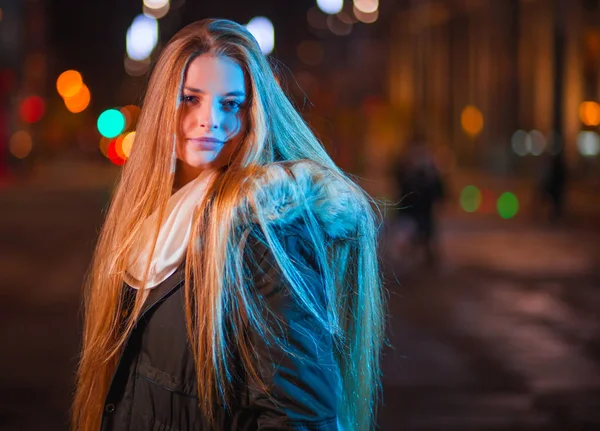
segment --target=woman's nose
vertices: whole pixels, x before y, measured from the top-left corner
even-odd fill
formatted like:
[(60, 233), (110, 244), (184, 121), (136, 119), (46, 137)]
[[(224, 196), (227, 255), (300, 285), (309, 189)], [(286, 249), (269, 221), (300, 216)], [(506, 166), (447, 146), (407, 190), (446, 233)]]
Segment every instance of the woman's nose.
[(218, 107), (213, 103), (205, 103), (200, 109), (199, 116), (198, 120), (201, 127), (208, 129), (217, 129), (219, 126), (219, 114)]

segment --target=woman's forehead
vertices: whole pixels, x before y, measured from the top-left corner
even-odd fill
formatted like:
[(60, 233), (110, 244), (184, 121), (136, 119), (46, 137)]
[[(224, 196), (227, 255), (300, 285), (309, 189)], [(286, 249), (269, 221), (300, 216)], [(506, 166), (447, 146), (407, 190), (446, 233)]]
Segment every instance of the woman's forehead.
[(193, 59), (189, 64), (184, 83), (184, 87), (190, 91), (209, 94), (222, 95), (233, 93), (240, 93), (245, 94), (246, 85), (243, 70), (238, 64), (228, 57), (203, 54)]

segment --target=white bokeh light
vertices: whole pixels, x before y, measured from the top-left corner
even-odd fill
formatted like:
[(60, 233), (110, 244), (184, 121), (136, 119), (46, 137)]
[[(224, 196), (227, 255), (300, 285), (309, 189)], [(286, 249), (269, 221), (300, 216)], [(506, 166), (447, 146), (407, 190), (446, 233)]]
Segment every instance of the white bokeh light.
[(254, 18), (249, 21), (246, 27), (258, 42), (262, 52), (266, 55), (270, 54), (274, 50), (275, 37), (274, 28), (272, 22), (266, 17), (259, 16)]
[(600, 152), (600, 136), (597, 132), (593, 131), (582, 131), (578, 134), (577, 141), (578, 149), (582, 155), (588, 157), (592, 157), (597, 156)]
[(544, 151), (546, 147), (546, 140), (544, 136), (540, 131), (536, 130), (532, 130), (529, 134), (531, 141), (531, 145), (529, 149), (530, 153), (535, 156), (541, 155)]
[(377, 21), (377, 20), (379, 16), (379, 11), (377, 8), (374, 12), (370, 13), (366, 13), (359, 10), (358, 10), (356, 6), (354, 4), (353, 8), (353, 12), (355, 17), (360, 21), (364, 23), (371, 24)]
[(161, 8), (156, 9), (150, 8), (148, 8), (145, 4), (143, 7), (143, 14), (157, 19), (161, 19), (167, 15), (170, 9), (170, 3), (167, 2), (166, 5)]
[(336, 14), (340, 12), (343, 8), (343, 0), (317, 0), (317, 5), (324, 13), (331, 14)]
[(379, 4), (379, 0), (353, 0), (354, 2), (354, 7), (359, 11), (366, 14), (370, 14), (373, 13), (378, 10)]
[(160, 9), (164, 8), (168, 3), (169, 5), (169, 0), (144, 0), (143, 2), (144, 6), (145, 6), (150, 9)]
[(158, 40), (158, 23), (155, 18), (141, 14), (136, 17), (127, 32), (126, 39), (127, 55), (133, 60), (140, 61), (150, 56), (152, 50), (156, 47)]
[(522, 157), (528, 153), (528, 149), (526, 145), (526, 140), (528, 135), (526, 131), (521, 130), (517, 130), (513, 135), (511, 139), (511, 144), (514, 152), (518, 155)]

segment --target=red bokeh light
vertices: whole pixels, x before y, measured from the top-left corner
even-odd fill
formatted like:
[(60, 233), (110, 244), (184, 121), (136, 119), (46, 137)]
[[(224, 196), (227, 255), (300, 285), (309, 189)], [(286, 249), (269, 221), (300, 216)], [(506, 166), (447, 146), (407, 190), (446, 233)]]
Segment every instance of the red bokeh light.
[(112, 139), (110, 143), (109, 144), (107, 151), (107, 156), (111, 162), (113, 162), (115, 165), (122, 166), (125, 164), (125, 159), (121, 158), (118, 154), (116, 150), (116, 147), (117, 139)]
[(19, 109), (19, 114), (22, 121), (29, 123), (34, 123), (40, 120), (44, 116), (45, 110), (45, 102), (41, 97), (37, 96), (31, 96), (24, 99), (21, 103)]

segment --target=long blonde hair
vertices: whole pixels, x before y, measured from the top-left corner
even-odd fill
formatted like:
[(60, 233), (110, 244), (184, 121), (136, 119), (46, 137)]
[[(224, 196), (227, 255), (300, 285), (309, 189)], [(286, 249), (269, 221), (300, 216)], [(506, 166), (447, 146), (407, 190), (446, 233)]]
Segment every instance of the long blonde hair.
[[(186, 323), (197, 374), (199, 407), (209, 420), (214, 418), (213, 406), (219, 397), (227, 404), (231, 389), (228, 358), (232, 347), (236, 348), (249, 380), (261, 385), (252, 351), (242, 336), (244, 325), (254, 325), (260, 333), (269, 334), (273, 331), (258, 316), (259, 299), (249, 297), (244, 274), (245, 251), (241, 245), (251, 225), (262, 235), (292, 292), (333, 338), (336, 358), (342, 376), (342, 389), (338, 403), (339, 420), (346, 430), (365, 431), (372, 427), (380, 380), (379, 356), (383, 338), (384, 304), (376, 249), (377, 221), (368, 195), (336, 166), (283, 92), (256, 41), (243, 26), (228, 20), (203, 20), (190, 25), (178, 32), (164, 49), (154, 68), (144, 101), (130, 158), (124, 167), (96, 247), (86, 282), (84, 334), (71, 424), (75, 430), (91, 431), (99, 428), (104, 401), (119, 358), (143, 304), (143, 291), (138, 291), (132, 313), (124, 319), (123, 278), (129, 252), (144, 220), (155, 211), (159, 214), (152, 246), (153, 250), (174, 180), (171, 164), (173, 136), (178, 137), (180, 85), (190, 59), (205, 53), (232, 58), (244, 71), (249, 95), (247, 116), (248, 132), (226, 168), (220, 170), (205, 199), (198, 207), (193, 220), (193, 241), (189, 242), (186, 260)], [(322, 310), (281, 247), (269, 200), (270, 192), (286, 193), (287, 202), (295, 202), (308, 233), (307, 237), (316, 257), (328, 300), (327, 310)], [(324, 234), (323, 223), (313, 215), (324, 202), (309, 199), (324, 191), (342, 202), (327, 215), (335, 221), (336, 216), (355, 217), (354, 228), (344, 230), (336, 237)]]

